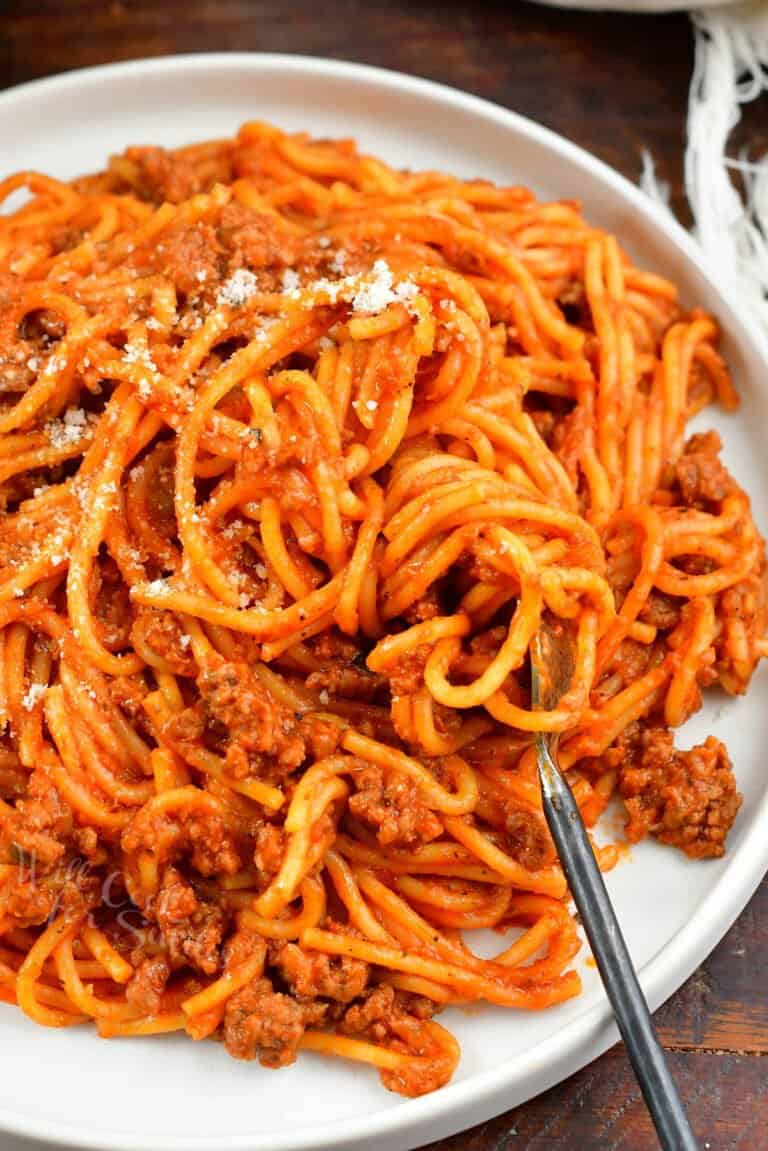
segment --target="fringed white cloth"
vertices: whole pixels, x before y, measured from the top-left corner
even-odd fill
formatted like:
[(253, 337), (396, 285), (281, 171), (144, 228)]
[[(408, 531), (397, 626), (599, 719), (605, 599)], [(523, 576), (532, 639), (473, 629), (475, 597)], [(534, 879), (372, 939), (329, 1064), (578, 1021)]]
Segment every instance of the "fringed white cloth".
[[(768, 156), (729, 155), (729, 137), (742, 116), (741, 106), (768, 92), (768, 0), (750, 0), (746, 2), (692, 12), (695, 40), (695, 62), (689, 97), (687, 145), (685, 159), (685, 185), (694, 220), (694, 231), (720, 281), (738, 295), (739, 302), (768, 334)], [(656, 200), (667, 202), (666, 190), (657, 182), (650, 157), (645, 156), (642, 185)]]
[[(686, 191), (694, 220), (694, 232), (720, 282), (733, 293), (740, 303), (768, 336), (768, 156), (731, 155), (728, 140), (742, 116), (741, 106), (762, 96), (768, 124), (768, 24), (768, 0), (729, 0), (713, 4), (713, 0), (701, 0), (691, 15), (695, 38), (695, 61), (689, 96), (685, 178)], [(565, 7), (646, 12), (672, 11), (685, 7), (685, 0), (538, 0), (544, 3)], [(657, 180), (651, 155), (644, 155), (641, 186), (656, 202), (668, 204), (668, 188)]]

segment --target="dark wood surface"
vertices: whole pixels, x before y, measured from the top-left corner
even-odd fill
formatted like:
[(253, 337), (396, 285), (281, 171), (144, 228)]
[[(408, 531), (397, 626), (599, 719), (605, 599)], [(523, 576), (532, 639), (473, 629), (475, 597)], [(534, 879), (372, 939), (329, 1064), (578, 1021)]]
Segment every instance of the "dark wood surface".
[[(0, 3), (0, 87), (74, 68), (143, 56), (211, 50), (249, 50), (323, 55), (403, 70), (469, 90), (534, 118), (586, 147), (633, 179), (638, 179), (644, 147), (653, 153), (661, 176), (671, 184), (674, 207), (685, 217), (681, 162), (692, 44), (689, 22), (683, 15), (645, 17), (560, 12), (510, 0), (290, 0), (29, 0)], [(719, 1151), (757, 1151), (768, 1146), (768, 890), (765, 883), (739, 920), (705, 964), (658, 1013), (657, 1019), (703, 1147)], [(549, 1151), (572, 1148), (587, 1151), (646, 1151), (656, 1143), (622, 1048), (617, 1047), (563, 1084), (506, 1115), (432, 1146), (431, 1151)], [(767, 129), (763, 112), (752, 111), (740, 133), (741, 142), (764, 147)]]

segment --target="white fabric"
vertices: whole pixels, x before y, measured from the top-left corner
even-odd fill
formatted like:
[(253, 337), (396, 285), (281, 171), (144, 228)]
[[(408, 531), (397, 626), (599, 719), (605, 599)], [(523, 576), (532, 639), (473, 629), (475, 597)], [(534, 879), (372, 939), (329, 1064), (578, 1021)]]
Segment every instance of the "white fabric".
[[(768, 0), (720, 0), (714, 7), (711, 0), (701, 0), (691, 15), (695, 38), (695, 64), (689, 93), (685, 186), (694, 221), (695, 233), (721, 283), (735, 294), (768, 335), (768, 156), (733, 155), (728, 152), (729, 137), (741, 118), (741, 105), (761, 97), (768, 103)], [(670, 11), (690, 6), (690, 0), (538, 0), (563, 7), (628, 10), (637, 12)], [(668, 203), (668, 189), (657, 180), (651, 155), (644, 154), (641, 185), (657, 202)]]
[[(692, 4), (691, 0), (536, 0), (534, 1), (552, 7), (569, 8), (596, 11), (600, 10), (621, 11), (636, 13), (654, 13), (691, 10)], [(740, 3), (744, 0), (698, 0), (696, 7), (707, 7), (722, 6), (727, 3)]]
[[(730, 134), (741, 118), (741, 105), (768, 93), (768, 3), (764, 0), (753, 0), (733, 6), (702, 10), (692, 13), (695, 36), (695, 62), (689, 97), (687, 146), (685, 158), (685, 186), (695, 223), (695, 233), (717, 274), (739, 291), (744, 304), (768, 334), (768, 157), (730, 156), (727, 150)], [(742, 178), (743, 194), (734, 182), (734, 176)]]

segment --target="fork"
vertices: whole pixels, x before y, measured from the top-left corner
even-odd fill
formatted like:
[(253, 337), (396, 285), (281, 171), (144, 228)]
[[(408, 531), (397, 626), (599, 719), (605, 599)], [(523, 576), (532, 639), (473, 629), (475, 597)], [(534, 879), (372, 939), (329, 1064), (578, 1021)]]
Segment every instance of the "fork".
[[(535, 749), (545, 817), (635, 1074), (664, 1151), (697, 1151), (698, 1146), (662, 1047), (572, 790), (557, 762), (557, 735), (539, 732), (535, 736)], [(573, 655), (566, 632), (542, 623), (531, 647), (532, 704), (535, 710), (555, 709), (571, 681)]]

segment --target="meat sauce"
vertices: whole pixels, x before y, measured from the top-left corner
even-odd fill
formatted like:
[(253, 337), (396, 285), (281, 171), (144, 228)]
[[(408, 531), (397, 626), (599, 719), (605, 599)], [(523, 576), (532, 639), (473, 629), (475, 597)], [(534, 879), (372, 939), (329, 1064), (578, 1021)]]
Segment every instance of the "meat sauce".
[[(531, 733), (495, 722), (483, 706), (449, 707), (434, 700), (424, 678), (436, 642), (420, 642), (376, 672), (366, 662), (378, 639), (464, 612), (479, 618), (449, 669), (452, 685), (464, 686), (481, 676), (507, 642), (523, 594), (494, 539), (504, 515), (472, 527), (450, 564), (387, 616), (383, 582), (418, 577), (448, 541), (453, 519), (435, 529), (393, 574), (378, 559), (392, 542), (383, 528), (370, 555), (366, 626), (343, 631), (330, 611), (281, 648), (282, 633), (265, 641), (178, 611), (136, 602), (129, 584), (201, 587), (177, 523), (182, 430), (198, 394), (278, 321), (279, 301), (259, 317), (242, 307), (238, 286), (261, 296), (290, 296), (292, 283), (366, 273), (382, 261), (378, 235), (397, 197), (376, 193), (370, 231), (355, 207), (384, 165), (368, 160), (348, 186), (338, 174), (358, 160), (350, 141), (333, 146), (338, 178), (324, 180), (322, 141), (315, 173), (290, 180), (291, 164), (262, 141), (250, 148), (221, 142), (193, 153), (138, 146), (113, 159), (108, 172), (74, 184), (132, 198), (133, 223), (157, 207), (173, 221), (149, 247), (129, 244), (113, 269), (79, 216), (54, 227), (48, 262), (83, 245), (95, 248), (94, 276), (78, 278), (72, 302), (87, 313), (90, 292), (126, 278), (98, 348), (110, 362), (146, 363), (148, 378), (130, 384), (145, 404), (119, 493), (121, 515), (109, 516), (85, 589), (96, 635), (108, 657), (137, 652), (140, 673), (107, 675), (100, 695), (84, 676), (75, 686), (102, 721), (78, 779), (108, 814), (90, 827), (50, 756), (23, 774), (17, 753), (21, 735), (46, 745), (53, 723), (26, 677), (23, 723), (0, 724), (0, 861), (19, 864), (3, 883), (0, 922), (37, 931), (61, 914), (97, 925), (133, 967), (124, 998), (138, 1013), (155, 1018), (248, 963), (248, 980), (189, 1027), (195, 1039), (214, 1034), (233, 1057), (275, 1068), (291, 1065), (308, 1030), (327, 1029), (410, 1057), (381, 1075), (391, 1089), (415, 1096), (442, 1086), (455, 1066), (450, 1050), (435, 1048), (431, 1018), (441, 1005), (404, 987), (429, 988), (424, 979), (389, 982), (386, 967), (302, 945), (295, 923), (311, 900), (299, 883), (269, 931), (256, 908), (290, 859), (292, 831), (282, 825), (305, 772), (342, 752), (348, 757), (333, 798), (312, 825), (307, 887), (322, 904), (321, 931), (360, 942), (350, 896), (324, 870), (322, 853), (337, 835), (353, 839), (367, 879), (396, 891), (401, 861), (435, 859), (444, 838), (456, 852), (457, 878), (414, 868), (423, 893), (438, 879), (448, 913), (464, 895), (474, 908), (506, 895), (498, 876), (447, 833), (451, 817), (403, 765), (402, 755), (416, 757), (435, 785), (456, 793), (448, 745), (476, 775), (477, 803), (459, 817), (493, 849), (530, 872), (554, 871), (557, 856), (531, 778)], [(378, 357), (364, 326), (385, 312), (341, 295), (303, 313), (307, 339), (287, 339), (265, 369), (258, 357), (204, 425), (191, 482), (196, 508), (222, 501), (214, 514), (193, 516), (214, 567), (227, 578), (242, 609), (283, 611), (300, 596), (283, 588), (264, 535), (269, 496), (279, 505), (280, 555), (307, 589), (322, 589), (339, 569), (323, 549), (333, 511), (350, 556), (360, 538), (359, 494), (371, 480), (383, 502), (431, 457), (452, 457), (446, 489), (477, 472), (477, 500), (518, 497), (556, 509), (547, 488), (570, 480), (573, 515), (592, 512), (584, 443), (593, 441), (593, 412), (576, 399), (584, 379), (597, 386), (602, 352), (586, 286), (569, 274), (538, 293), (553, 332), (583, 338), (582, 376), (569, 377), (578, 342), (549, 381), (546, 366), (559, 340), (540, 325), (520, 284), (493, 283), (492, 262), (454, 231), (490, 205), (481, 240), (535, 201), (512, 190), (510, 211), (493, 208), (501, 191), (477, 182), (463, 200), (438, 185), (441, 210), (408, 207), (385, 277), (366, 285), (394, 306)], [(615, 777), (631, 843), (649, 834), (695, 858), (720, 857), (741, 802), (728, 752), (714, 737), (687, 751), (675, 748), (659, 694), (609, 748), (574, 763), (583, 785)], [(73, 425), (43, 416), (46, 448), (60, 439), (59, 463), (0, 481), (0, 565), (7, 580), (45, 545), (50, 521), (14, 518), (50, 484), (63, 487), (62, 506), (77, 525), (88, 499), (67, 444), (81, 434), (86, 451), (98, 413), (120, 385), (84, 362), (71, 388), (79, 397)], [(588, 716), (643, 677), (672, 664), (696, 613), (689, 599), (654, 587), (605, 662), (584, 708)], [(5, 414), (33, 387), (42, 365), (68, 337), (68, 325), (46, 297), (25, 313), (25, 276), (0, 270), (0, 406)], [(712, 600), (717, 627), (688, 693), (689, 712), (712, 683), (734, 694), (745, 691), (757, 658), (745, 639), (763, 628), (762, 559)], [(653, 513), (686, 519), (719, 514), (738, 489), (721, 460), (717, 434), (694, 435), (662, 462)], [(525, 528), (530, 557), (547, 547), (561, 568), (604, 574), (618, 610), (628, 599), (640, 566), (640, 531), (632, 539), (595, 518), (578, 530)], [(454, 414), (449, 432), (427, 422), (383, 467), (367, 469), (387, 413), (409, 388), (402, 424), (464, 385), (472, 330), (481, 348), (468, 409), (497, 386), (503, 402), (477, 425)], [(263, 377), (307, 375), (316, 388), (322, 365), (342, 453), (330, 466), (313, 395), (270, 394), (256, 423)], [(184, 402), (153, 396), (152, 368), (168, 380), (212, 309), (222, 306), (232, 314), (186, 378), (173, 384)], [(414, 255), (435, 288), (423, 297), (439, 335), (425, 356), (409, 351), (417, 283), (392, 274), (403, 253)], [(668, 299), (635, 318), (650, 349), (685, 314)], [(524, 654), (497, 690), (516, 707), (531, 707), (529, 658)], [(348, 729), (397, 749), (400, 767), (347, 751)], [(23, 658), (53, 669), (63, 645), (30, 627)], [(50, 584), (50, 613), (66, 618), (68, 538)], [(693, 577), (714, 571), (712, 556), (693, 552), (673, 559), (676, 573)], [(700, 362), (691, 369), (689, 403), (714, 386)], [(495, 421), (508, 396), (518, 421), (495, 439)], [(432, 745), (419, 741), (415, 703), (428, 706)], [(412, 489), (425, 521), (434, 471)], [(411, 176), (415, 196), (432, 195), (434, 175)], [(442, 295), (463, 276), (466, 311)], [(528, 924), (527, 913), (502, 913), (493, 927)], [(258, 178), (259, 194), (237, 196), (239, 178)], [(467, 332), (446, 326), (442, 312), (462, 312)], [(583, 265), (587, 226), (579, 224), (575, 265)], [(253, 800), (253, 788), (279, 790), (276, 804)], [(562, 590), (564, 627), (580, 612)], [(565, 203), (546, 207), (571, 222), (576, 208)], [(534, 443), (547, 464), (526, 456), (517, 443)], [(191, 196), (211, 196), (205, 211), (187, 209)], [(429, 240), (415, 238), (421, 214), (429, 219)], [(337, 487), (345, 496), (329, 510), (322, 498)], [(336, 210), (345, 248), (330, 240)], [(365, 909), (386, 932), (389, 912)], [(135, 742), (108, 746), (129, 726)], [(446, 940), (461, 946), (449, 913)], [(194, 791), (196, 803), (174, 805), (173, 798)], [(540, 259), (503, 234), (509, 249)], [(554, 599), (542, 576), (534, 591)], [(645, 374), (637, 399), (650, 402)], [(638, 345), (637, 367), (652, 356)], [(127, 338), (137, 328), (146, 347)]]

